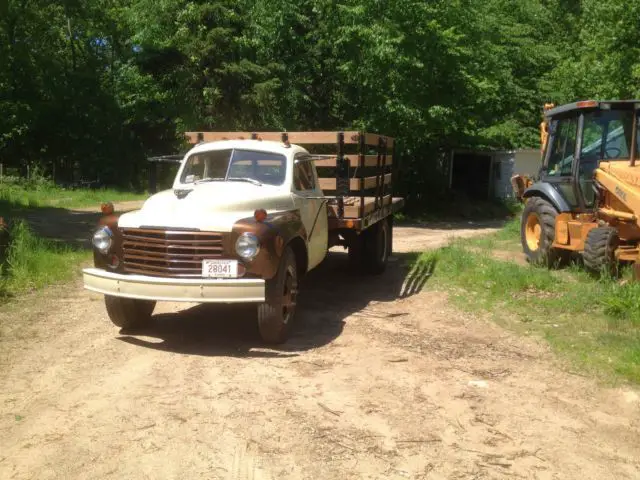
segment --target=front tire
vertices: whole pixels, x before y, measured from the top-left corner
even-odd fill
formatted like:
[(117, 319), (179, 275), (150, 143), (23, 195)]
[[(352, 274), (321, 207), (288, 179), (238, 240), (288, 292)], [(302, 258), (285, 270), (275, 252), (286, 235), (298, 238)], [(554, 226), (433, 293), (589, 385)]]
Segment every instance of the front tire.
[(296, 258), (291, 248), (287, 246), (281, 259), (279, 267), (275, 277), (266, 282), (265, 303), (258, 305), (258, 324), (260, 336), (265, 343), (277, 344), (284, 343), (288, 339), (294, 318), (296, 306), (298, 287), (298, 280)]
[(544, 199), (539, 197), (532, 197), (527, 202), (522, 215), (521, 230), (521, 241), (524, 253), (530, 263), (546, 265), (548, 267), (553, 267), (563, 262), (567, 259), (570, 252), (560, 249), (552, 247), (555, 236), (555, 224), (558, 213), (554, 206)]
[(585, 245), (583, 255), (584, 264), (586, 269), (595, 275), (605, 274), (614, 277), (618, 275), (618, 262), (615, 256), (615, 252), (619, 245), (619, 237), (618, 232), (615, 228), (607, 226), (595, 228), (589, 231), (585, 240)]
[(156, 304), (156, 301), (134, 299), (105, 295), (105, 304), (108, 315), (113, 324), (123, 329), (132, 329), (141, 327), (150, 323), (151, 317)]

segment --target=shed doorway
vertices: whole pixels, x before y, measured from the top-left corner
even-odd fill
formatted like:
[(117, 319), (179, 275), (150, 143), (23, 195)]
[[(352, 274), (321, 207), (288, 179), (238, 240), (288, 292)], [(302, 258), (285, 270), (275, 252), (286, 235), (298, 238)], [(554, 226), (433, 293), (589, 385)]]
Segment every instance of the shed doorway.
[(462, 193), (470, 199), (479, 200), (486, 200), (489, 198), (490, 190), (491, 168), (492, 156), (474, 153), (465, 153), (459, 152), (454, 154), (452, 160), (451, 183), (451, 189), (458, 192)]

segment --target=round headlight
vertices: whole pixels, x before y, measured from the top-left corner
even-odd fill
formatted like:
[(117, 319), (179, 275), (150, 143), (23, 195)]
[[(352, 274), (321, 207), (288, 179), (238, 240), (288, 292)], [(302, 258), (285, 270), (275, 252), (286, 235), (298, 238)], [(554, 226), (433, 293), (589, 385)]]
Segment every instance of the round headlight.
[(92, 242), (95, 248), (103, 254), (107, 254), (112, 244), (112, 239), (113, 233), (109, 228), (105, 226), (96, 231), (93, 237)]
[(259, 241), (256, 235), (252, 233), (244, 233), (240, 235), (236, 242), (236, 251), (239, 256), (246, 260), (251, 260), (258, 254), (259, 250)]

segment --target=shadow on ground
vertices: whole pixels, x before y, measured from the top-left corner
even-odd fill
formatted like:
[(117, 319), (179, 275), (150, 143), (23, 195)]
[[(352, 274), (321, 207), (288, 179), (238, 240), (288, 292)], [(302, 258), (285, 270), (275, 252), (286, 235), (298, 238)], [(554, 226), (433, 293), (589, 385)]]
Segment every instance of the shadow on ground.
[(409, 297), (419, 292), (431, 276), (435, 265), (426, 263), (414, 264), (417, 254), (401, 253), (391, 258), (387, 270), (383, 275), (371, 276), (356, 275), (350, 271), (345, 253), (331, 252), (323, 264), (309, 274), (302, 282), (298, 302), (296, 325), (289, 341), (285, 344), (273, 347), (264, 345), (258, 337), (255, 307), (243, 305), (237, 306), (198, 305), (175, 313), (156, 314), (152, 326), (132, 332), (122, 332), (119, 340), (134, 345), (164, 351), (188, 355), (254, 357), (288, 357), (329, 344), (342, 333), (346, 319), (354, 314), (377, 319), (381, 322), (392, 322), (404, 313), (385, 313), (384, 303), (370, 307), (370, 302), (388, 302)]
[(509, 218), (505, 219), (470, 220), (459, 219), (447, 221), (443, 220), (431, 221), (413, 221), (409, 220), (397, 221), (393, 225), (396, 227), (415, 228), (431, 230), (458, 230), (462, 229), (467, 230), (478, 230), (492, 228), (496, 228), (496, 229), (504, 227), (504, 225), (512, 219)]

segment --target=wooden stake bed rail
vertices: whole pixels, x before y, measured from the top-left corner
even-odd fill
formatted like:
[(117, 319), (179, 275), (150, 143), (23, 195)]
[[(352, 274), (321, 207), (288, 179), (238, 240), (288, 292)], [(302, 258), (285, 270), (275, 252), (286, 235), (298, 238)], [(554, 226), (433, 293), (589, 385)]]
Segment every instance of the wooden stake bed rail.
[(284, 134), (290, 143), (303, 145), (314, 144), (329, 144), (336, 143), (336, 137), (338, 133), (344, 133), (344, 144), (358, 144), (363, 137), (366, 145), (373, 146), (377, 146), (380, 138), (386, 138), (388, 142), (388, 147), (393, 147), (394, 139), (390, 137), (383, 137), (379, 135), (355, 131), (333, 132), (321, 132), (186, 132), (185, 137), (189, 143), (194, 144), (213, 141), (243, 139), (251, 139), (281, 142)]
[(189, 132), (185, 134), (187, 141), (192, 144), (224, 140), (249, 139), (261, 141), (273, 141), (301, 145), (311, 154), (323, 154), (325, 158), (314, 160), (318, 174), (320, 187), (329, 199), (329, 215), (333, 228), (355, 228), (359, 230), (365, 228), (400, 209), (404, 201), (400, 198), (393, 198), (392, 193), (394, 154), (394, 139), (381, 135), (356, 131), (335, 131), (333, 132)]

